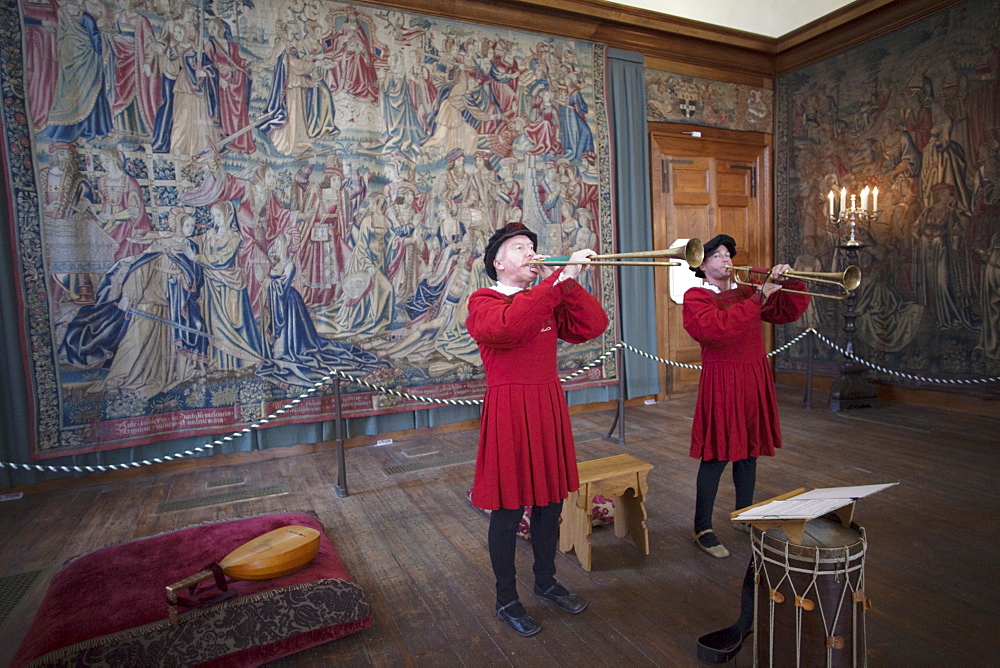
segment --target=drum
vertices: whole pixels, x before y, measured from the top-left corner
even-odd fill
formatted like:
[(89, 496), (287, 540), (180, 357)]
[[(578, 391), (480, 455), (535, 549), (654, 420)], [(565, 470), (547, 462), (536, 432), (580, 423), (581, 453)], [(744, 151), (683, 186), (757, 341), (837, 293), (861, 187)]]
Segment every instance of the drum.
[(751, 535), (757, 594), (754, 617), (756, 657), (762, 666), (866, 666), (865, 612), (871, 606), (865, 594), (864, 560), (866, 547), (865, 531), (856, 525), (846, 528), (838, 521), (819, 517), (807, 522), (801, 545), (791, 543), (780, 529), (761, 530), (753, 528)]

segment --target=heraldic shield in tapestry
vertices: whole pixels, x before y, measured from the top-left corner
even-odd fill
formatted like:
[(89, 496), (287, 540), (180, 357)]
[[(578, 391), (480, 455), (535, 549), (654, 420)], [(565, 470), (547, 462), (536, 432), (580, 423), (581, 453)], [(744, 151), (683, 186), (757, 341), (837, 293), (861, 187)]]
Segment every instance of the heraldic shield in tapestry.
[[(315, 422), (332, 416), (331, 372), (357, 379), (342, 383), (344, 415), (355, 416), (428, 408), (425, 398), (482, 398), (482, 361), (464, 326), (468, 294), (490, 283), (481, 262), (486, 241), (497, 226), (520, 220), (538, 233), (540, 251), (561, 256), (581, 247), (611, 252), (613, 234), (604, 46), (358, 4), (315, 0), (22, 0), (2, 5), (3, 125), (14, 259), (33, 415), (35, 459), (123, 447), (183, 436), (219, 434), (257, 422), (317, 385), (282, 420)], [(559, 360), (562, 376), (578, 370), (614, 344), (611, 330), (601, 339), (566, 350)], [(611, 273), (587, 271), (587, 285), (612, 313), (616, 304)], [(573, 377), (571, 388), (615, 382), (614, 360)]]

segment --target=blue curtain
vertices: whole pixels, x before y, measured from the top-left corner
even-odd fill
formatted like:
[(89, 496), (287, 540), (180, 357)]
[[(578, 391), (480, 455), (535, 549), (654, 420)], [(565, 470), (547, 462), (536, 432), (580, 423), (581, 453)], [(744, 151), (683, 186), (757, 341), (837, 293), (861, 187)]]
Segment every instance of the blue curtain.
[[(619, 252), (642, 251), (652, 249), (651, 195), (649, 181), (650, 173), (643, 54), (609, 48), (609, 99), (613, 140)], [(640, 350), (656, 355), (656, 337), (655, 304), (652, 275), (647, 267), (620, 267), (618, 283), (622, 340)], [(624, 352), (625, 398), (656, 394), (659, 390), (659, 374), (656, 362), (629, 352)]]

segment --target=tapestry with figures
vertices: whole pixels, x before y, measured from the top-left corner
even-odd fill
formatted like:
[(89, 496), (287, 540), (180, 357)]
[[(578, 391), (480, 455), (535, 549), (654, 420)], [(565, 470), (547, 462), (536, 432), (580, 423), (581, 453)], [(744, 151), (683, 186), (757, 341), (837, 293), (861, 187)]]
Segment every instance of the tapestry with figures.
[[(779, 79), (776, 147), (778, 190), (789, 195), (776, 212), (779, 245), (775, 257), (790, 259), (797, 270), (841, 273), (853, 258), (864, 277), (856, 294), (853, 352), (884, 371), (873, 372), (882, 382), (919, 385), (922, 376), (960, 383), (1000, 375), (1000, 24), (995, 3), (965, 2), (889, 35)], [(842, 302), (816, 299), (798, 326), (833, 334), (842, 348), (846, 343)], [(780, 369), (804, 370), (808, 351), (803, 346), (777, 361)], [(844, 358), (829, 346), (820, 346), (820, 359), (838, 364)], [(839, 215), (852, 206), (865, 215)]]
[[(480, 357), (464, 326), (468, 294), (491, 283), (483, 270), (483, 248), (494, 228), (519, 220), (538, 233), (540, 251), (561, 256), (579, 248), (613, 250), (605, 46), (435, 18), (372, 5), (321, 0), (7, 0), (2, 6), (3, 127), (23, 330), (35, 428), (34, 458), (133, 446), (173, 437), (224, 433), (267, 417), (335, 371), (351, 376), (342, 386), (346, 417), (430, 407), (419, 399), (480, 398), (485, 388)], [(296, 404), (283, 420), (316, 421), (332, 415), (333, 392), (328, 382)], [(577, 372), (614, 343), (613, 327), (603, 338), (560, 352), (561, 375)], [(615, 302), (610, 270), (586, 272), (585, 283), (613, 313)], [(614, 361), (574, 376), (570, 388), (615, 382)]]
[(650, 69), (646, 69), (644, 78), (647, 102), (646, 116), (649, 122), (664, 122), (687, 123), (743, 131), (771, 132), (773, 120), (773, 90), (755, 86), (722, 82)]

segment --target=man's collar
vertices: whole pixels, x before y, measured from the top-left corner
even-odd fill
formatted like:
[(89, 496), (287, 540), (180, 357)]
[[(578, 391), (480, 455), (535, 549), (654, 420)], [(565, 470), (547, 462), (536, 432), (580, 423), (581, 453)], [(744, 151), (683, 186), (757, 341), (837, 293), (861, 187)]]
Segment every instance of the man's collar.
[(498, 281), (496, 285), (492, 288), (502, 294), (509, 296), (516, 294), (523, 291), (525, 289), (517, 287), (506, 285)]
[[(723, 291), (718, 286), (708, 281), (704, 281), (701, 287), (705, 288), (717, 293), (721, 293)], [(737, 284), (731, 282), (729, 289), (735, 289)]]

